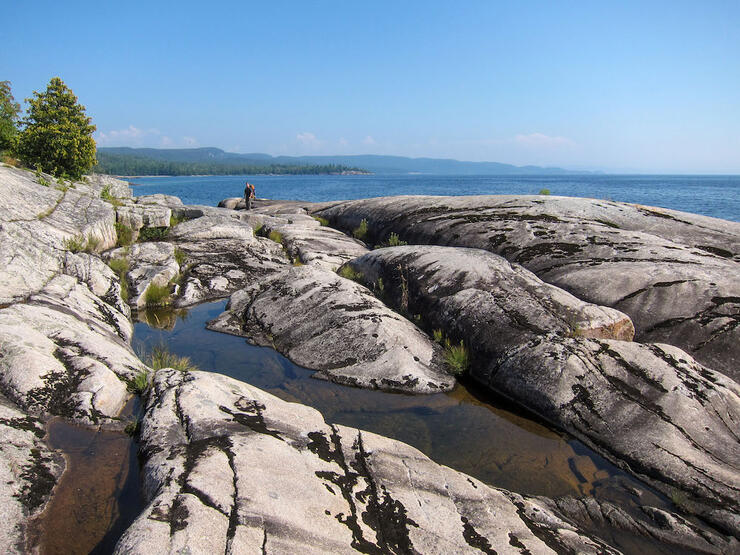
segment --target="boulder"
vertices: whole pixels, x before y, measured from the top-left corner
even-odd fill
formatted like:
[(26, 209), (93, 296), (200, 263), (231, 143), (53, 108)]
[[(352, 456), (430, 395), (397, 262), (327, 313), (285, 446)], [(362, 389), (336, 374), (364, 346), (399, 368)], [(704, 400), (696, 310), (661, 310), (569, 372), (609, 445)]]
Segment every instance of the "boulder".
[(0, 444), (0, 545), (5, 553), (27, 553), (32, 551), (35, 546), (29, 530), (30, 522), (44, 511), (53, 489), (65, 467), (64, 459), (60, 454), (50, 450), (43, 440), (46, 433), (45, 427), (41, 421), (20, 411), (7, 400), (4, 396), (0, 395), (0, 435), (3, 440)]
[(116, 214), (117, 222), (132, 229), (132, 240), (136, 241), (142, 228), (156, 228), (169, 227), (172, 213), (171, 209), (161, 206), (156, 205), (136, 204), (127, 204), (116, 208)]
[(127, 317), (99, 299), (86, 286), (70, 276), (60, 275), (51, 280), (44, 289), (28, 298), (26, 302), (12, 305), (0, 310), (0, 382), (3, 391), (22, 408), (34, 414), (56, 415), (74, 418), (84, 423), (98, 423), (103, 419), (117, 417), (131, 395), (127, 390), (127, 380), (131, 380), (137, 373), (149, 370), (138, 359), (128, 343), (133, 331), (131, 323)]
[(146, 242), (135, 244), (126, 249), (116, 249), (106, 254), (109, 259), (126, 257), (129, 261), (129, 270), (127, 274), (127, 278), (129, 285), (129, 305), (135, 308), (143, 308), (146, 304), (146, 292), (152, 284), (170, 287), (173, 280), (179, 275), (180, 267), (175, 257), (175, 248), (172, 244), (165, 242)]
[(586, 301), (615, 308), (628, 314), (635, 325), (637, 340), (666, 342), (684, 349), (701, 362), (736, 379), (740, 379), (740, 301), (740, 223), (662, 209), (601, 200), (543, 196), (491, 196), (445, 197), (418, 196), (414, 197), (388, 197), (336, 203), (313, 212), (345, 230), (355, 229), (363, 218), (368, 221), (371, 239), (380, 244), (394, 231), (404, 240), (413, 243), (481, 248), (498, 254), (529, 269), (546, 282), (556, 285)]
[(585, 305), (554, 287), (544, 285), (531, 274), (481, 250), (425, 246), (379, 249), (348, 263), (371, 283), (382, 278), (387, 300), (397, 306), (407, 299), (406, 310), (420, 314), (429, 327), (444, 329), (453, 340), (462, 338), (471, 352), (470, 376), (485, 386), (504, 395), (575, 436), (622, 467), (670, 494), (680, 492), (689, 499), (689, 508), (734, 534), (740, 534), (735, 520), (740, 512), (740, 495), (736, 486), (740, 472), (740, 446), (736, 424), (740, 419), (740, 387), (734, 381), (701, 365), (677, 347), (604, 339), (619, 336), (630, 327), (622, 315), (612, 309)]
[(99, 198), (74, 189), (63, 190), (55, 188), (55, 181), (48, 186), (40, 185), (32, 172), (0, 166), (0, 272), (0, 305), (20, 300), (43, 287), (51, 278), (62, 270), (69, 241), (77, 240), (90, 250), (98, 252), (116, 245), (116, 235), (114, 227), (115, 215), (112, 206)]
[(202, 372), (182, 373), (168, 369), (157, 372), (142, 423), (145, 492), (150, 503), (119, 541), (115, 553), (192, 552), (269, 553), (471, 553), (507, 551), (513, 547), (532, 553), (567, 552), (592, 553), (617, 553), (611, 548), (575, 527), (539, 499), (527, 497), (488, 486), (472, 478), (431, 461), (420, 452), (404, 444), (352, 428), (326, 424), (316, 410), (282, 400), (231, 378)]
[(208, 325), (210, 329), (245, 336), (257, 344), (270, 345), (299, 365), (318, 371), (318, 376), (340, 383), (376, 389), (422, 393), (445, 391), (453, 388), (454, 380), (445, 370), (440, 348), (413, 324), (389, 309), (361, 285), (315, 266), (298, 266), (263, 280), (233, 294), (225, 313)]
[(179, 224), (172, 229), (168, 236), (185, 255), (183, 283), (180, 294), (175, 304), (180, 307), (192, 305), (203, 301), (226, 297), (238, 289), (263, 279), (286, 266), (289, 262), (280, 245), (261, 237), (255, 237), (253, 228), (247, 223), (240, 220), (237, 214), (220, 209), (213, 209), (200, 217)]

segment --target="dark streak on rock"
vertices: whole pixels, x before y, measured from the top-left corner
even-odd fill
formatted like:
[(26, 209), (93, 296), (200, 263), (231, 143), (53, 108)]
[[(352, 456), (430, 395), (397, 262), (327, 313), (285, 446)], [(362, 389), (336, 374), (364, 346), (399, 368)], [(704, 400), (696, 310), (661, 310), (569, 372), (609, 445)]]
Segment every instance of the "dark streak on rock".
[(485, 553), (488, 555), (497, 555), (497, 552), (492, 547), (488, 539), (478, 533), (466, 517), (461, 515), (461, 520), (463, 524), (463, 536), (468, 545)]

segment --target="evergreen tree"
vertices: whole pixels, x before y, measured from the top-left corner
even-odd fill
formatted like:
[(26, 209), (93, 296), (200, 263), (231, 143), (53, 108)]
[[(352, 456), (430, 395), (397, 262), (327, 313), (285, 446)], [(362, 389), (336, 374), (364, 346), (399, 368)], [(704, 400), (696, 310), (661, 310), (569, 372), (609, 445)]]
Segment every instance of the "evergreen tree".
[(19, 136), (17, 152), (22, 162), (31, 167), (40, 167), (43, 171), (55, 175), (78, 179), (94, 165), (96, 148), (92, 135), (96, 128), (85, 114), (85, 108), (78, 103), (78, 99), (59, 77), (53, 77), (44, 93), (34, 92), (34, 97), (25, 100), (29, 103), (26, 116), (22, 121), (23, 129)]
[(17, 127), (18, 115), (20, 111), (20, 105), (15, 100), (11, 92), (10, 81), (0, 81), (0, 153), (11, 149), (17, 134)]

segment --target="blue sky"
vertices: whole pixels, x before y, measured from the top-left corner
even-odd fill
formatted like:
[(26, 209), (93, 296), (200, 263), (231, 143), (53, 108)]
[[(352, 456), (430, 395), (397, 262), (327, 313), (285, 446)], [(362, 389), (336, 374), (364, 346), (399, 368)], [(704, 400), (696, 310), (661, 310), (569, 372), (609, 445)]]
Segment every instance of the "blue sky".
[(0, 37), (0, 80), (10, 80), (18, 101), (45, 87), (51, 77), (58, 75), (74, 90), (97, 126), (98, 146), (216, 146), (230, 151), (278, 154), (397, 154), (635, 172), (740, 173), (740, 1), (601, 2), (597, 1), (327, 2), (31, 2), (11, 0), (4, 6)]

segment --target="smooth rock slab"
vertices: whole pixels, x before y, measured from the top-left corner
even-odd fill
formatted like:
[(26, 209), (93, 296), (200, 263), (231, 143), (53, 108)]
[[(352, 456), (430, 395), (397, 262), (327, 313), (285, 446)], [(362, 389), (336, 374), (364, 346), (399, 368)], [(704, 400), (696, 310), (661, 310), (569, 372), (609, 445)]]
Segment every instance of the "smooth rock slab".
[(349, 263), (371, 282), (383, 278), (386, 288), (394, 288), (387, 297), (398, 306), (400, 271), (408, 285), (409, 310), (420, 313), (430, 326), (443, 328), (454, 340), (463, 338), (472, 355), (471, 376), (485, 386), (504, 395), (578, 437), (611, 460), (670, 494), (680, 490), (697, 503), (696, 511), (733, 533), (740, 533), (734, 522), (740, 512), (740, 387), (735, 382), (700, 365), (682, 350), (666, 345), (650, 345), (605, 339), (584, 339), (588, 336), (604, 337), (628, 328), (616, 310), (583, 304), (560, 290), (543, 284), (526, 270), (518, 269), (483, 251), (457, 248), (412, 246), (377, 250)]
[[(453, 312), (474, 322), (477, 327), (494, 329), (495, 336), (487, 340), (500, 353), (521, 342), (522, 334), (546, 334), (551, 333), (570, 336), (632, 340), (634, 333), (632, 322), (625, 314), (613, 309), (584, 302), (559, 288), (545, 283), (528, 270), (492, 253), (478, 249), (425, 246), (401, 246), (375, 250), (350, 262), (350, 266), (361, 273), (363, 282), (381, 295), (391, 297), (397, 307), (404, 301), (408, 312), (430, 314), (434, 328), (444, 323), (449, 329)], [(401, 300), (405, 290), (406, 301)]]
[(686, 350), (702, 363), (740, 381), (740, 233), (740, 223), (669, 210), (594, 199), (542, 196), (502, 196), (435, 197), (423, 196), (390, 197), (341, 202), (314, 212), (330, 220), (332, 224), (348, 231), (357, 227), (362, 219), (367, 219), (372, 239), (381, 243), (392, 231), (410, 243), (470, 247), (488, 250), (524, 266), (545, 281), (562, 288), (586, 301), (615, 308), (628, 314), (635, 324), (637, 340), (667, 342)]
[(293, 260), (304, 264), (317, 265), (329, 271), (334, 271), (348, 261), (369, 252), (365, 244), (334, 229), (327, 226), (321, 226), (317, 220), (307, 215), (299, 214), (280, 214), (276, 216), (267, 216), (249, 215), (248, 218), (260, 221), (263, 227), (262, 232), (266, 235), (273, 231), (279, 233), (282, 239), (282, 243), (287, 253)]
[(34, 414), (50, 414), (75, 418), (84, 423), (98, 423), (101, 419), (116, 417), (130, 397), (125, 381), (133, 378), (136, 373), (149, 370), (138, 359), (127, 342), (133, 330), (127, 317), (99, 299), (84, 285), (71, 277), (60, 275), (52, 280), (43, 290), (23, 302), (0, 310), (0, 383), (4, 392), (22, 408)]
[(537, 498), (530, 498), (490, 487), (470, 477), (430, 461), (424, 454), (402, 443), (356, 429), (326, 424), (315, 409), (283, 401), (258, 389), (224, 376), (200, 372), (188, 373), (165, 370), (157, 372), (142, 423), (145, 491), (150, 504), (118, 542), (115, 553), (174, 553), (185, 548), (192, 552), (252, 553), (406, 553), (474, 553), (509, 550), (513, 545), (533, 553), (565, 552), (616, 553), (612, 549), (573, 526)]
[(340, 383), (383, 390), (428, 393), (450, 390), (455, 380), (445, 371), (440, 348), (413, 324), (386, 307), (363, 286), (315, 266), (298, 266), (233, 294), (227, 311), (207, 326), (211, 329), (244, 336), (260, 345), (271, 345), (299, 365), (320, 371), (318, 376)]
[(180, 308), (208, 300), (223, 298), (243, 287), (256, 283), (285, 268), (289, 261), (280, 245), (261, 237), (255, 237), (252, 225), (241, 220), (238, 214), (222, 209), (211, 208), (201, 216), (177, 225), (169, 233), (168, 240), (173, 241), (185, 254), (183, 287), (175, 304)]

